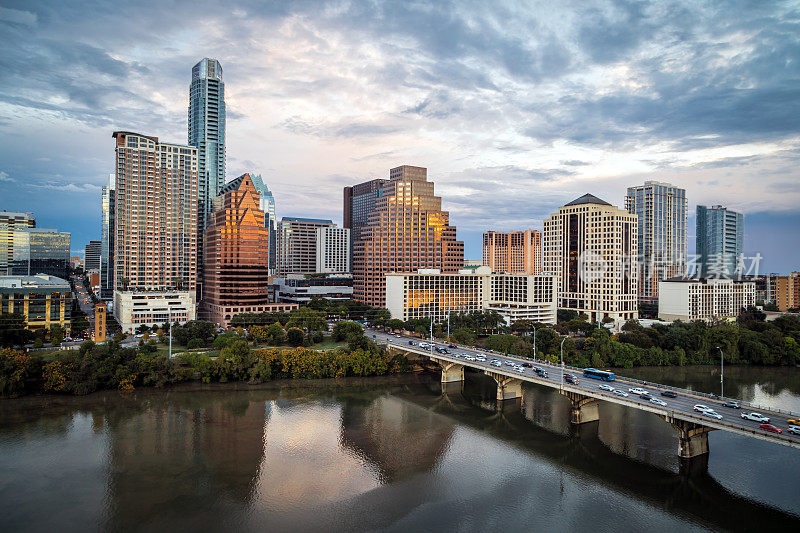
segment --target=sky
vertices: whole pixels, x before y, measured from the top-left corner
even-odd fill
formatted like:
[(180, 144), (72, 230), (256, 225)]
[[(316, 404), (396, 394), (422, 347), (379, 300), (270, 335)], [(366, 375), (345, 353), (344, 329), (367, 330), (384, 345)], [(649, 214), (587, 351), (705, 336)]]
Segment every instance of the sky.
[(515, 2), (429, 1), (130, 2), (0, 1), (0, 209), (35, 212), (37, 225), (71, 232), (74, 251), (100, 235), (100, 192), (114, 166), (114, 130), (136, 131), (171, 142), (187, 143), (187, 105), (192, 66), (205, 56), (219, 59), (224, 70), (227, 110), (227, 181), (245, 172), (259, 173), (275, 195), (278, 215), (342, 219), (342, 187), (388, 174), (390, 168), (404, 164), (425, 166), (470, 258), (481, 258), (481, 233), (488, 230), (541, 229), (543, 219), (562, 205), (587, 192), (622, 207), (626, 188), (653, 179), (686, 188), (689, 202), (689, 252), (694, 250), (694, 206), (720, 204), (745, 213), (745, 253), (762, 255), (761, 270), (785, 273), (800, 268), (800, 8), (797, 2), (692, 0)]

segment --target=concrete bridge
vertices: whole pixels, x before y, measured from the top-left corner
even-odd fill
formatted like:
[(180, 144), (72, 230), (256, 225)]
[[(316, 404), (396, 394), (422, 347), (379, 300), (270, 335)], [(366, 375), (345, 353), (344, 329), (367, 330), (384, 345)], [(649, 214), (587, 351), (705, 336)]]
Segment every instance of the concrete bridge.
[[(700, 392), (626, 378), (616, 377), (615, 381), (608, 383), (614, 388), (627, 392), (632, 388), (643, 388), (665, 402), (665, 406), (659, 405), (632, 393), (622, 396), (598, 387), (605, 382), (584, 377), (582, 369), (548, 363), (469, 347), (450, 348), (452, 353), (437, 353), (434, 347), (420, 348), (418, 338), (392, 335), (368, 329), (367, 335), (376, 341), (389, 347), (430, 359), (441, 367), (443, 384), (463, 383), (465, 367), (469, 367), (485, 373), (497, 383), (497, 402), (522, 398), (523, 392), (522, 382), (527, 382), (558, 389), (571, 403), (570, 419), (574, 425), (599, 420), (599, 401), (606, 401), (654, 413), (671, 425), (679, 435), (678, 455), (682, 459), (706, 458), (709, 452), (708, 433), (713, 430), (722, 430), (800, 449), (800, 436), (787, 433), (787, 419), (800, 420), (800, 413), (756, 406), (738, 400), (742, 410), (723, 407), (724, 399)], [(740, 418), (741, 412), (759, 412), (770, 418), (770, 423), (782, 429), (782, 435), (759, 428), (760, 423)], [(507, 364), (532, 363), (546, 370), (548, 377), (540, 376), (529, 367), (519, 371)], [(694, 410), (696, 404), (706, 405), (722, 415), (722, 419), (712, 418)], [(578, 378), (579, 384), (566, 383), (562, 377), (567, 372)], [(485, 356), (486, 362), (467, 360), (462, 354), (473, 357)], [(660, 392), (669, 390), (677, 394), (675, 398), (661, 397)], [(435, 346), (446, 347), (446, 343), (436, 342)], [(499, 361), (501, 366), (491, 365), (493, 360)]]

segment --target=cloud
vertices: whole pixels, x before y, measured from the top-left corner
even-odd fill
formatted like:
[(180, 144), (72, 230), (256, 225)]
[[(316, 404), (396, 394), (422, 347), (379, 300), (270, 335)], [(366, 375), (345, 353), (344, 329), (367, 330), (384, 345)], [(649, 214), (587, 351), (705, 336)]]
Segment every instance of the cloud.
[(26, 187), (37, 189), (49, 190), (63, 192), (82, 193), (99, 194), (102, 187), (94, 184), (86, 183), (81, 184), (58, 182), (48, 182), (44, 183), (32, 183), (26, 184)]
[(6, 172), (2, 171), (0, 171), (0, 182), (14, 182), (15, 180), (11, 177)]

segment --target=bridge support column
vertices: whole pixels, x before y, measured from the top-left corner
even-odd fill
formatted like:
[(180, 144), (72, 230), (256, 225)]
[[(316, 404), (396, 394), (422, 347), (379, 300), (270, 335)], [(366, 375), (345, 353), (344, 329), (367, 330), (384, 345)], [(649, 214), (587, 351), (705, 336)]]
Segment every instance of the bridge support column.
[(464, 378), (464, 366), (459, 364), (440, 360), (438, 362), (442, 370), (441, 379), (441, 383), (463, 382)]
[(599, 412), (598, 408), (599, 402), (596, 398), (590, 397), (573, 392), (561, 390), (561, 394), (568, 398), (571, 403), (571, 424), (582, 424), (599, 420)]
[(513, 399), (522, 398), (522, 381), (514, 378), (488, 371), (485, 373), (493, 378), (497, 384), (497, 398), (498, 402)]
[(677, 431), (679, 438), (679, 447), (678, 454), (681, 459), (690, 459), (709, 454), (708, 433), (713, 429), (696, 423), (665, 416), (664, 419)]

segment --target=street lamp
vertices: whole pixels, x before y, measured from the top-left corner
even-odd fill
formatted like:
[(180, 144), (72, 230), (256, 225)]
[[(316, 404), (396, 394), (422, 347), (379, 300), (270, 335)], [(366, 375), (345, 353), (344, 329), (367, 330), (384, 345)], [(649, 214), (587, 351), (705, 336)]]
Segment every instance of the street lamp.
[(538, 352), (536, 350), (536, 328), (534, 324), (533, 331), (533, 337), (534, 357), (533, 356), (534, 361), (536, 361)]
[(168, 359), (171, 360), (172, 356), (172, 339), (173, 335), (171, 330), (172, 330), (173, 325), (171, 319), (171, 307), (168, 307), (168, 312), (169, 334), (169, 355)]
[(722, 347), (717, 346), (717, 347), (720, 352), (721, 356), (721, 373), (720, 378), (721, 392), (720, 397), (724, 397), (724, 383), (723, 379), (724, 375), (724, 354), (721, 348)]
[(563, 389), (563, 383), (564, 377), (563, 379), (564, 371), (563, 349), (563, 345), (566, 339), (566, 337), (563, 338), (561, 342), (560, 348), (561, 368), (561, 372), (560, 387), (562, 391)]

